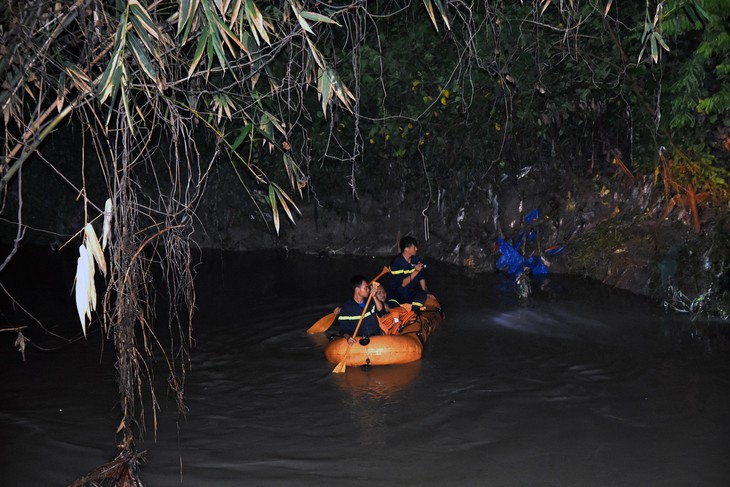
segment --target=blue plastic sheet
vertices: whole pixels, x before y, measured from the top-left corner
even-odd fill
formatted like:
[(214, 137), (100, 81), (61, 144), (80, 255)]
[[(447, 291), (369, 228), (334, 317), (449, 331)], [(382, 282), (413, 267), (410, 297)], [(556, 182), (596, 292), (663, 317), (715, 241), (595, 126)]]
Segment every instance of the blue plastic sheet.
[(544, 264), (542, 260), (539, 256), (532, 256), (525, 259), (525, 266), (529, 268), (531, 275), (535, 276), (538, 275), (547, 275), (549, 271), (547, 267)]
[(497, 261), (496, 266), (498, 270), (505, 272), (511, 275), (519, 275), (523, 270), (523, 257), (518, 251), (507, 242), (500, 237), (498, 237), (499, 249), (501, 255)]
[[(524, 231), (519, 232), (515, 244), (513, 245), (498, 236), (498, 249), (501, 254), (497, 261), (496, 265), (497, 269), (510, 275), (515, 276), (522, 274), (525, 270), (529, 270), (530, 274), (534, 276), (542, 276), (547, 275), (549, 271), (547, 267), (539, 256), (532, 256), (525, 258), (518, 249), (522, 247), (523, 241), (529, 242), (533, 242), (537, 240), (538, 235), (535, 230), (531, 229), (526, 235)], [(535, 208), (528, 213), (524, 219), (525, 224), (528, 224), (539, 218), (540, 214), (539, 209)], [(559, 253), (562, 249), (562, 247), (552, 247), (553, 253)]]

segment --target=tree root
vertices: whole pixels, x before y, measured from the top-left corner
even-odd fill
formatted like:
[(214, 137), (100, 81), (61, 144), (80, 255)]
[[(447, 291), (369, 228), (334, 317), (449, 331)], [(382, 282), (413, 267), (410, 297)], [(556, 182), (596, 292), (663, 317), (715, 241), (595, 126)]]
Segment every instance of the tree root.
[(144, 487), (139, 474), (139, 464), (144, 461), (145, 452), (138, 452), (124, 450), (113, 461), (98, 467), (86, 475), (76, 480), (70, 487)]

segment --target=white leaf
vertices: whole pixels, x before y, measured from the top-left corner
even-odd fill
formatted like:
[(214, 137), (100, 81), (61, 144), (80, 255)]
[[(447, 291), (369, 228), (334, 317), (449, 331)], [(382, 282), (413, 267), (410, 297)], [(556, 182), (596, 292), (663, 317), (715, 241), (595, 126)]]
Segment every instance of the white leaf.
[(87, 316), (90, 322), (91, 320), (91, 311), (95, 311), (96, 301), (95, 276), (95, 270), (94, 259), (90, 253), (87, 246), (87, 261), (88, 273), (87, 294), (89, 298), (89, 307), (87, 311)]
[(75, 295), (76, 305), (84, 335), (86, 337), (86, 317), (90, 316), (89, 303), (90, 302), (88, 293), (89, 285), (89, 277), (88, 273), (89, 265), (88, 261), (89, 259), (88, 253), (83, 243), (79, 248), (79, 257), (77, 261), (77, 269), (75, 279)]

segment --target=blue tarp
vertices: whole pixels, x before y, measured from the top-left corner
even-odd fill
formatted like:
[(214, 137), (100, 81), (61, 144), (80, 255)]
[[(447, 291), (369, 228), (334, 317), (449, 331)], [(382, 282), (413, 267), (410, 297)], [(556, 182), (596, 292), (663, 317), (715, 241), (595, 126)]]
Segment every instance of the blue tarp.
[[(514, 276), (520, 275), (527, 267), (532, 275), (548, 275), (548, 269), (539, 256), (533, 256), (526, 258), (516, 249), (522, 247), (522, 242), (525, 237), (524, 232), (520, 231), (514, 246), (509, 243), (500, 237), (498, 237), (498, 249), (501, 254), (496, 264), (497, 269)], [(536, 208), (529, 212), (524, 219), (525, 223), (528, 224), (539, 217), (539, 210)], [(527, 241), (535, 241), (537, 238), (537, 234), (533, 229), (527, 235)], [(554, 253), (560, 252), (561, 248)]]
[(511, 245), (500, 237), (498, 237), (499, 251), (501, 254), (496, 264), (497, 269), (515, 276), (521, 274), (525, 268), (529, 268), (532, 275), (546, 275), (549, 271), (539, 256), (533, 256), (525, 258)]
[(499, 251), (501, 254), (496, 264), (497, 269), (506, 272), (511, 275), (517, 275), (523, 272), (523, 257), (518, 251), (500, 237), (498, 237)]

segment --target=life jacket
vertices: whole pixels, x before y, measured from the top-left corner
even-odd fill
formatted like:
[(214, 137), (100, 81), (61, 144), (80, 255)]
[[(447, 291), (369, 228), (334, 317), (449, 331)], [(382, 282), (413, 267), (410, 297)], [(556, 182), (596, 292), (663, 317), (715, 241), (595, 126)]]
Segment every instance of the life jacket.
[(383, 316), (378, 316), (379, 325), (384, 335), (394, 335), (398, 334), (400, 327), (411, 321), (415, 318), (415, 313), (411, 310), (404, 307), (400, 306), (391, 308), (389, 312)]

